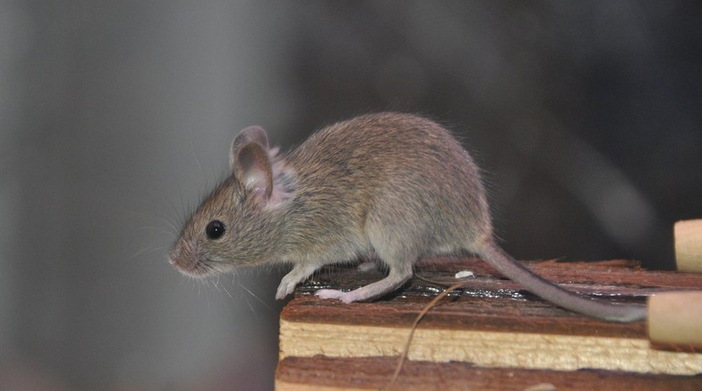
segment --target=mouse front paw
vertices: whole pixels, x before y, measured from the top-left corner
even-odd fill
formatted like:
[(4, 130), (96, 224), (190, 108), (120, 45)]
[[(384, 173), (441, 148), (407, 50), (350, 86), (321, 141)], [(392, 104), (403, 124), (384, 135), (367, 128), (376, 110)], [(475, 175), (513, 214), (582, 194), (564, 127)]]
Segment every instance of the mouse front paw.
[(284, 279), (282, 280), (277, 290), (276, 295), (276, 299), (281, 300), (288, 296), (289, 294), (293, 293), (297, 284), (297, 282), (293, 281), (287, 281)]
[(289, 288), (281, 284), (278, 288), (276, 292), (275, 298), (278, 300), (281, 300), (285, 298), (290, 292), (289, 293)]
[(276, 293), (276, 299), (283, 299), (290, 294), (293, 293), (297, 285), (307, 279), (317, 268), (313, 266), (306, 266), (298, 264), (293, 269), (293, 270), (282, 278)]

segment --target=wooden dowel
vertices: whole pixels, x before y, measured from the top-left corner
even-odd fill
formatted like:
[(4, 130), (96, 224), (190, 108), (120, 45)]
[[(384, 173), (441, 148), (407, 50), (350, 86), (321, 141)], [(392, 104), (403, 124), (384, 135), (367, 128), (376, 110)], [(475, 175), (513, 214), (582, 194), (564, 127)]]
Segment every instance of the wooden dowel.
[(648, 332), (650, 341), (658, 343), (694, 346), (702, 347), (702, 291), (692, 291), (688, 292), (666, 292), (656, 294), (648, 298)]
[(674, 227), (675, 247), (676, 261), (677, 269), (682, 272), (687, 272), (702, 273), (702, 218), (695, 220), (690, 220), (678, 221)]

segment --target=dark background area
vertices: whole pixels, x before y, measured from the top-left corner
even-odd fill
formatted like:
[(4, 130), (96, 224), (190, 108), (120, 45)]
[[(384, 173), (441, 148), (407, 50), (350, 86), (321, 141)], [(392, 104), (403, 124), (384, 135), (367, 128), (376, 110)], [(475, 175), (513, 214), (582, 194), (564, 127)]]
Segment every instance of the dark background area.
[(0, 389), (43, 390), (93, 389), (186, 390), (271, 390), (277, 354), (277, 318), (280, 305), (272, 296), (284, 270), (254, 269), (202, 283), (182, 276), (165, 263), (165, 254), (177, 234), (174, 228), (226, 171), (229, 142), (238, 130), (255, 123), (267, 128), (274, 143), (290, 150), (316, 128), (363, 113), (390, 110), (425, 114), (457, 133), (483, 170), (501, 243), (517, 259), (561, 258), (575, 260), (634, 258), (650, 268), (673, 268), (672, 225), (676, 220), (702, 217), (702, 8), (697, 2), (596, 1), (478, 2), (450, 1), (150, 2), (0, 1)]

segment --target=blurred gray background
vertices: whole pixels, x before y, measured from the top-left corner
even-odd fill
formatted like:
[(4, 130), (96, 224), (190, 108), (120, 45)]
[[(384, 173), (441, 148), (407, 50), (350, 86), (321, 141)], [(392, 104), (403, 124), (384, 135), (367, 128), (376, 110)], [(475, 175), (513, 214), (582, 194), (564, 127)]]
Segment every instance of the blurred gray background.
[(397, 110), (426, 114), (456, 131), (483, 169), (492, 200), (495, 224), (505, 248), (519, 259), (565, 258), (574, 260), (636, 258), (652, 269), (673, 267), (671, 226), (676, 220), (702, 217), (702, 7), (699, 2), (580, 1), (427, 1), (287, 2), (277, 1), (0, 1), (0, 390), (271, 390), (277, 353), (278, 304), (272, 297), (282, 271), (251, 270), (205, 283), (185, 278), (166, 264), (165, 255), (176, 234), (175, 228), (226, 171), (229, 141), (239, 129), (256, 123), (268, 128), (274, 142), (287, 148), (302, 141), (309, 132), (332, 122), (370, 111)]

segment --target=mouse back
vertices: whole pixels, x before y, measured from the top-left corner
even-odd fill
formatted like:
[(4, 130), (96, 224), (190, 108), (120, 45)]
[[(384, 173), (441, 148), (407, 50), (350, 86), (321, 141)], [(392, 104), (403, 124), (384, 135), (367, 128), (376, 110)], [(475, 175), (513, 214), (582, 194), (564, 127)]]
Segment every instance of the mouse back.
[[(315, 133), (287, 157), (287, 163), (297, 172), (299, 188), (316, 190), (310, 196), (333, 206), (336, 215), (340, 214), (347, 219), (346, 224), (363, 223), (371, 214), (394, 222), (399, 230), (403, 229), (419, 237), (426, 237), (426, 242), (443, 242), (442, 235), (465, 241), (465, 234), (477, 237), (491, 235), (490, 217), (484, 190), (478, 169), (473, 160), (454, 136), (437, 123), (415, 115), (394, 113), (380, 113), (361, 116), (329, 126)], [(424, 232), (428, 227), (435, 227), (435, 232)]]

